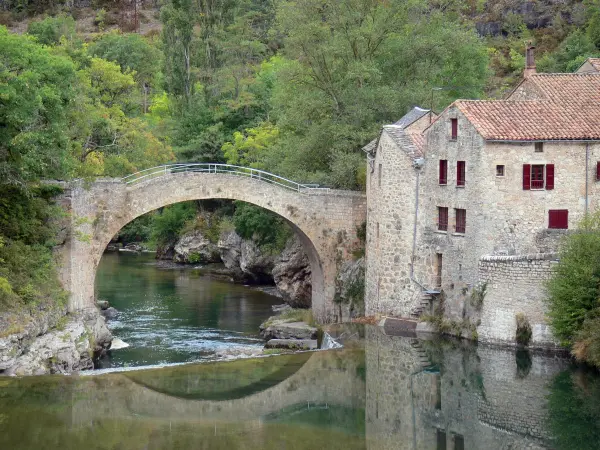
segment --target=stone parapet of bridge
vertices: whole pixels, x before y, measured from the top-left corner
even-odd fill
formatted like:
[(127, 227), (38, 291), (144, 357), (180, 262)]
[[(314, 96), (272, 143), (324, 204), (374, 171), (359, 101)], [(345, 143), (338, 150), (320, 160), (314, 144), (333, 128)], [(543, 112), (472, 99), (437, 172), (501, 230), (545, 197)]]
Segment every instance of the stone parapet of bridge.
[(315, 318), (322, 323), (346, 320), (344, 311), (334, 303), (336, 275), (342, 263), (349, 259), (358, 245), (357, 229), (366, 219), (366, 196), (360, 192), (310, 188), (294, 189), (255, 178), (228, 173), (186, 172), (165, 172), (164, 176), (150, 177), (129, 184), (120, 179), (99, 179), (93, 182), (74, 181), (66, 190), (61, 203), (70, 211), (70, 231), (66, 243), (61, 250), (61, 276), (64, 286), (71, 293), (69, 307), (71, 311), (81, 310), (95, 305), (94, 286), (96, 270), (106, 246), (121, 228), (134, 219), (146, 213), (171, 204), (190, 200), (223, 199), (244, 201), (272, 211), (285, 219), (300, 237), (310, 261), (312, 273), (312, 302)]

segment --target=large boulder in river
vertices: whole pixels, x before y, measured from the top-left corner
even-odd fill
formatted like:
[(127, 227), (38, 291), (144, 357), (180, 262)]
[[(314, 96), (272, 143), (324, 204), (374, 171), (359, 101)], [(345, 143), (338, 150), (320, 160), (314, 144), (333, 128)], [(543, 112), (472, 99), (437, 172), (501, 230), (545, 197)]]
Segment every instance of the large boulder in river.
[(272, 272), (274, 265), (274, 257), (270, 255), (265, 255), (254, 241), (250, 240), (242, 240), (241, 246), (240, 267), (242, 271), (252, 282), (260, 284), (262, 283), (266, 284), (272, 282)]
[(242, 238), (234, 231), (228, 231), (221, 234), (220, 238), (217, 245), (220, 253), (220, 257), (225, 267), (231, 272), (234, 279), (240, 281), (244, 278), (242, 269), (240, 268), (241, 248)]
[(317, 339), (318, 330), (304, 322), (291, 322), (285, 319), (279, 319), (275, 316), (268, 319), (267, 321), (260, 325), (260, 336), (266, 341), (273, 339), (295, 339), (308, 340)]
[(174, 246), (174, 252), (173, 261), (179, 263), (207, 263), (220, 262), (221, 260), (218, 247), (207, 238), (198, 229), (183, 235)]
[(286, 303), (295, 308), (309, 308), (311, 305), (311, 295), (312, 291), (311, 278), (311, 270), (308, 258), (300, 241), (296, 235), (288, 241), (284, 250), (275, 260), (274, 266), (272, 270), (273, 279), (279, 291), (282, 295)]

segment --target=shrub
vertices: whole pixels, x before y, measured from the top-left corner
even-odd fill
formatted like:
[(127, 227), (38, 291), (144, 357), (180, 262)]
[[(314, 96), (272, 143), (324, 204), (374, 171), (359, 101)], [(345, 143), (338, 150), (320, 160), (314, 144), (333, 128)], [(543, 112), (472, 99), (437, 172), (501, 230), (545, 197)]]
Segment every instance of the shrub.
[(70, 40), (75, 34), (75, 21), (73, 17), (62, 14), (55, 17), (49, 17), (41, 21), (31, 22), (28, 27), (28, 33), (36, 37), (41, 44), (50, 45), (58, 44), (62, 36), (64, 36)]
[(522, 313), (517, 313), (515, 317), (517, 325), (516, 331), (516, 335), (515, 339), (518, 344), (525, 346), (529, 345), (532, 335), (532, 330), (529, 322), (526, 316)]
[(565, 345), (573, 345), (574, 338), (583, 325), (586, 318), (594, 316), (600, 296), (600, 244), (600, 212), (583, 220), (576, 232), (567, 236), (560, 247), (559, 261), (552, 276), (547, 285), (550, 324), (555, 335)]

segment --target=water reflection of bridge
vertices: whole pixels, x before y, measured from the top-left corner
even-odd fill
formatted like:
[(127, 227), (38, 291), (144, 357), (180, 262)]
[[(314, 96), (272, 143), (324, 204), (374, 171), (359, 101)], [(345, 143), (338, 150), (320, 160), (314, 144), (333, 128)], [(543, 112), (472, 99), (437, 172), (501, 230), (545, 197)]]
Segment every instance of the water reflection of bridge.
[[(272, 358), (234, 362), (216, 365), (205, 365), (182, 367), (182, 376), (177, 383), (169, 383), (178, 368), (156, 370), (138, 374), (134, 372), (113, 374), (104, 377), (90, 378), (89, 382), (79, 384), (73, 407), (73, 419), (75, 423), (88, 424), (97, 418), (112, 417), (130, 418), (137, 417), (164, 419), (171, 421), (204, 420), (241, 423), (280, 412), (296, 405), (333, 405), (351, 408), (363, 408), (365, 391), (363, 373), (359, 366), (365, 361), (362, 350), (349, 351), (317, 352), (275, 357), (275, 360), (289, 358), (288, 363), (256, 380), (252, 380), (252, 369), (257, 370), (258, 365), (272, 365)], [(250, 383), (236, 382), (232, 378), (222, 380), (225, 386), (232, 385), (231, 389), (214, 390), (202, 388), (201, 383), (207, 379), (217, 387), (219, 373), (210, 373), (211, 366), (226, 369), (220, 372), (223, 376), (228, 370), (244, 378), (243, 365)], [(167, 381), (161, 385), (160, 371)], [(104, 411), (99, 409), (100, 404), (106, 407)], [(149, 384), (152, 379), (157, 380), (153, 384)]]
[[(286, 448), (306, 448), (311, 438), (318, 447), (319, 442), (332, 442), (330, 434), (337, 433), (346, 447), (334, 448), (379, 450), (394, 449), (494, 449), (521, 448), (538, 449), (551, 447), (550, 434), (544, 421), (548, 383), (566, 364), (562, 359), (532, 354), (521, 360), (514, 350), (501, 350), (482, 346), (475, 348), (460, 343), (440, 345), (427, 341), (387, 336), (377, 328), (367, 328), (364, 348), (296, 355), (263, 372), (253, 361), (247, 368), (248, 376), (236, 382), (224, 372), (202, 373), (190, 369), (179, 381), (161, 384), (160, 377), (132, 373), (90, 378), (77, 386), (72, 408), (73, 426), (84, 428), (107, 417), (139, 424), (155, 423), (162, 428), (193, 429), (197, 436), (204, 432), (227, 439), (231, 435), (254, 436), (248, 441), (229, 441), (233, 448), (263, 448), (279, 429), (287, 429), (291, 435), (303, 437), (308, 431), (307, 442)], [(243, 361), (232, 362), (230, 368), (239, 364), (232, 377), (243, 377)], [(263, 360), (274, 362), (282, 356)], [(336, 420), (340, 427), (330, 427)]]

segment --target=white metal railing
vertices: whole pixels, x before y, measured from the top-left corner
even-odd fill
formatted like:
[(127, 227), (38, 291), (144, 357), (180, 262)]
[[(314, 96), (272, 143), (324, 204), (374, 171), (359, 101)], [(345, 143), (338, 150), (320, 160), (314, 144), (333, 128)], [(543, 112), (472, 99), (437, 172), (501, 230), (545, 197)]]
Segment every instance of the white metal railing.
[(257, 169), (227, 164), (213, 163), (188, 163), (184, 164), (173, 164), (154, 167), (143, 170), (127, 176), (121, 179), (127, 184), (131, 185), (147, 179), (157, 178), (173, 174), (190, 172), (209, 173), (220, 173), (229, 174), (237, 176), (244, 176), (299, 192), (310, 190), (327, 190), (330, 188), (323, 188), (316, 184), (301, 184), (274, 174)]

